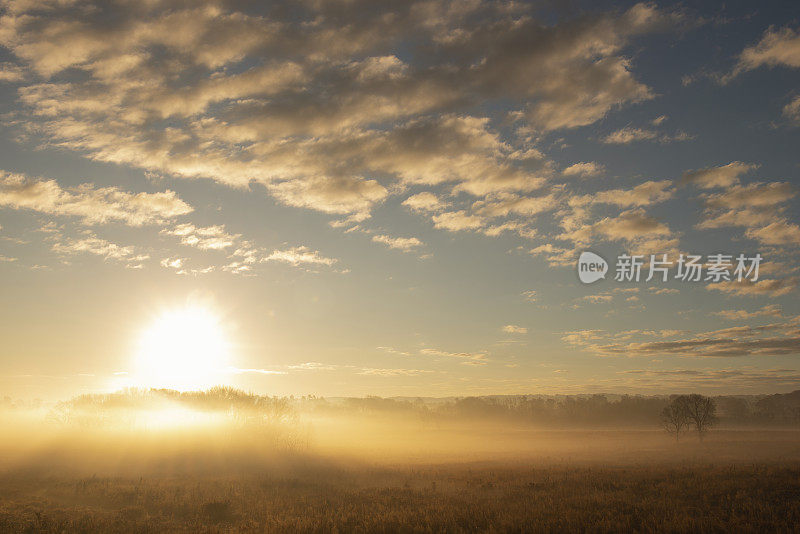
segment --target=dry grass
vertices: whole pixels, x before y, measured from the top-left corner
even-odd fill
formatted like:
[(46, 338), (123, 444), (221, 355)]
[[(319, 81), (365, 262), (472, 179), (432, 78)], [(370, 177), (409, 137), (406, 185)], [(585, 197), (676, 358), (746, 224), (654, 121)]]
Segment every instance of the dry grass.
[(534, 467), (522, 465), (468, 464), (383, 468), (297, 467), (291, 476), (143, 478), (37, 478), (6, 475), (0, 481), (0, 530), (11, 532), (463, 532), (584, 531), (609, 532), (633, 531), (694, 532), (791, 532), (800, 524), (800, 464), (780, 466), (772, 465), (674, 467)]

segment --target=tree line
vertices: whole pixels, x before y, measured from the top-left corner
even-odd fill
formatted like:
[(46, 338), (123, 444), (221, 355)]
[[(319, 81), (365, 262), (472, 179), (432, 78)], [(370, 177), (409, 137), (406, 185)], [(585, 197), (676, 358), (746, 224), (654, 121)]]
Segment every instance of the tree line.
[[(417, 415), (427, 419), (450, 420), (466, 419), (511, 420), (549, 426), (627, 426), (666, 425), (663, 419), (669, 420), (679, 435), (688, 430), (694, 430), (701, 434), (716, 423), (728, 426), (800, 426), (800, 390), (787, 394), (731, 396), (676, 395), (668, 396), (616, 395), (595, 394), (587, 395), (526, 395), (459, 397), (446, 399), (426, 398), (390, 398), (371, 396), (360, 398), (327, 398), (310, 396), (293, 399), (301, 410), (314, 412), (407, 415)], [(710, 414), (702, 418), (698, 410), (704, 407)]]

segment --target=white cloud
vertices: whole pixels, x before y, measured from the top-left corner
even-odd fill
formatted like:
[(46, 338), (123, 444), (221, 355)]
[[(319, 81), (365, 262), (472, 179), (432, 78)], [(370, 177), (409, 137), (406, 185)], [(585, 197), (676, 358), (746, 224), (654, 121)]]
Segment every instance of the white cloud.
[(182, 269), (186, 260), (185, 258), (165, 258), (160, 261), (160, 265), (165, 268), (169, 268), (178, 270)]
[(159, 224), (174, 218), (191, 212), (193, 208), (177, 197), (176, 193), (170, 190), (156, 193), (130, 193), (114, 187), (97, 188), (88, 184), (66, 189), (62, 188), (55, 180), (33, 179), (21, 175), (0, 171), (0, 207), (31, 210), (46, 214), (79, 217), (84, 224), (91, 225), (117, 221), (133, 226), (140, 226), (146, 224)]
[(544, 255), (551, 266), (570, 266), (574, 265), (577, 258), (577, 255), (575, 251), (569, 248), (556, 246), (551, 243), (549, 243), (535, 247), (528, 252), (535, 256)]
[(584, 178), (593, 177), (603, 174), (605, 172), (605, 168), (603, 165), (596, 162), (579, 162), (566, 167), (562, 172), (563, 175), (572, 177), (575, 176)]
[(98, 256), (102, 256), (105, 260), (126, 261), (140, 262), (149, 257), (143, 254), (136, 255), (136, 248), (133, 246), (123, 246), (99, 237), (91, 233), (87, 233), (84, 237), (76, 238), (64, 238), (58, 234), (56, 242), (52, 246), (52, 250), (59, 254), (71, 255), (87, 253)]
[(275, 250), (262, 260), (265, 262), (278, 262), (289, 263), (296, 266), (301, 265), (321, 265), (330, 266), (336, 263), (336, 259), (326, 257), (321, 255), (319, 251), (314, 251), (304, 246), (300, 246), (282, 250)]
[[(683, 357), (726, 357), (787, 355), (800, 353), (800, 340), (798, 336), (796, 320), (757, 326), (740, 326), (711, 331), (700, 332), (676, 339), (680, 331), (635, 331), (612, 334), (599, 330), (570, 332), (561, 339), (566, 342), (602, 356), (652, 357), (662, 355), (671, 355)], [(653, 337), (660, 338), (674, 338), (652, 340)], [(640, 338), (631, 342), (632, 337)]]
[(434, 215), (432, 218), (436, 228), (452, 231), (473, 230), (480, 228), (486, 223), (481, 217), (469, 214), (463, 210), (452, 212), (446, 212)]
[(644, 210), (640, 209), (624, 211), (617, 217), (602, 219), (593, 225), (593, 231), (613, 240), (623, 239), (632, 241), (642, 237), (663, 236), (669, 236), (671, 232), (667, 225), (646, 214)]
[(502, 331), (507, 334), (527, 334), (528, 330), (527, 328), (516, 325), (509, 324), (502, 327)]
[(751, 296), (756, 297), (761, 296), (780, 297), (794, 292), (800, 282), (797, 278), (791, 277), (779, 279), (764, 279), (753, 282), (749, 280), (735, 281), (723, 281), (706, 285), (706, 289), (713, 290), (732, 295), (741, 296)]
[(800, 245), (800, 225), (792, 223), (785, 220), (779, 220), (760, 228), (748, 228), (745, 233), (746, 237), (760, 241), (762, 243), (770, 245)]
[(724, 310), (713, 313), (716, 315), (729, 320), (746, 320), (758, 317), (782, 317), (782, 311), (780, 306), (774, 304), (772, 305), (766, 305), (753, 311), (743, 310)]
[(721, 193), (703, 195), (703, 197), (709, 208), (733, 209), (738, 208), (755, 208), (772, 207), (790, 200), (796, 194), (796, 190), (791, 184), (784, 182), (756, 183), (744, 185), (733, 185)]
[(26, 72), (22, 67), (7, 62), (5, 63), (0, 63), (0, 82), (13, 83), (22, 82), (26, 77)]
[(376, 181), (372, 180), (349, 177), (329, 177), (318, 176), (307, 178), (297, 178), (274, 183), (269, 186), (270, 191), (279, 199), (286, 204), (291, 206), (311, 208), (328, 213), (339, 214), (352, 214), (354, 220), (363, 220), (369, 216), (369, 211), (373, 205), (385, 199), (388, 193), (385, 187)]
[(409, 197), (401, 204), (414, 211), (429, 212), (433, 212), (441, 210), (447, 207), (447, 203), (443, 202), (438, 196), (430, 192), (422, 192)]
[(658, 137), (658, 133), (654, 131), (631, 127), (626, 127), (609, 134), (602, 138), (602, 142), (608, 144), (628, 144), (639, 141), (650, 140), (656, 139)]
[[(281, 203), (364, 221), (389, 195), (403, 193), (410, 185), (444, 185), (476, 197), (505, 193), (528, 193), (542, 187), (553, 174), (553, 164), (530, 144), (529, 132), (591, 125), (623, 105), (654, 98), (651, 89), (636, 79), (627, 51), (638, 36), (670, 28), (681, 17), (641, 2), (624, 11), (544, 20), (533, 5), (516, 4), (513, 18), (501, 4), (436, 0), (391, 6), (360, 0), (339, 4), (309, 3), (300, 11), (270, 10), (267, 15), (238, 4), (164, 2), (142, 9), (129, 2), (113, 0), (88, 10), (71, 2), (48, 3), (44, 11), (36, 1), (10, 4), (0, 19), (0, 43), (16, 58), (0, 70), (6, 80), (20, 83), (20, 135), (94, 159), (184, 178), (208, 178), (241, 189), (256, 181)], [(509, 102), (515, 133), (501, 136), (488, 117), (473, 116), (476, 102)], [(395, 53), (412, 31), (421, 49), (431, 49), (422, 66)], [(446, 215), (440, 225), (478, 229), (476, 223)], [(405, 205), (416, 210), (442, 210), (419, 196)], [(16, 67), (17, 61), (38, 75), (29, 80)], [(583, 176), (598, 171), (585, 166)]]
[(224, 225), (218, 225), (207, 227), (198, 227), (190, 223), (184, 223), (169, 229), (161, 230), (163, 234), (175, 236), (179, 237), (182, 244), (195, 247), (204, 250), (219, 250), (228, 248), (234, 245), (241, 236), (240, 234), (230, 234), (226, 232)]
[(613, 204), (622, 207), (632, 207), (647, 206), (665, 201), (671, 198), (674, 194), (674, 189), (670, 180), (663, 180), (661, 181), (650, 181), (644, 182), (630, 189), (620, 189), (601, 191), (588, 197), (582, 197), (580, 201), (585, 202)]
[(401, 250), (405, 252), (408, 252), (423, 245), (423, 244), (418, 238), (412, 237), (408, 238), (404, 237), (393, 237), (385, 235), (374, 235), (371, 241), (384, 244), (391, 248)]
[(412, 369), (396, 368), (363, 368), (355, 374), (362, 375), (387, 377), (402, 376), (415, 376), (434, 372), (430, 370)]
[(482, 361), (486, 359), (487, 354), (484, 352), (451, 352), (430, 348), (424, 348), (419, 350), (419, 354), (426, 356), (441, 357), (454, 358), (475, 361)]
[(782, 28), (771, 28), (766, 31), (758, 43), (743, 50), (739, 56), (739, 60), (733, 72), (728, 79), (742, 72), (752, 70), (764, 66), (770, 67), (783, 66), (794, 68), (800, 68), (800, 34), (788, 27)]
[(722, 187), (728, 187), (739, 183), (739, 178), (744, 174), (758, 168), (758, 165), (735, 161), (723, 166), (714, 167), (684, 172), (681, 179), (682, 183), (690, 183), (700, 188), (707, 189)]
[(793, 98), (790, 102), (785, 105), (782, 111), (785, 116), (793, 121), (800, 122), (800, 95)]

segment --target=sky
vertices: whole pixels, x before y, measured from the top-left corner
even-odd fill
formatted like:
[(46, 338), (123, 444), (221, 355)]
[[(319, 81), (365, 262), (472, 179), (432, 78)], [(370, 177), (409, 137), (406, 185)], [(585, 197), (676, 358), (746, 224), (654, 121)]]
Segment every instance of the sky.
[[(799, 147), (800, 143), (800, 7), (789, 3), (664, 3), (312, 0), (263, 6), (237, 1), (18, 0), (0, 2), (0, 392), (17, 398), (55, 398), (134, 385), (142, 338), (174, 310), (207, 310), (228, 350), (213, 380), (269, 395), (381, 396), (701, 392), (715, 394), (777, 393), (800, 389)], [(757, 279), (681, 280), (674, 269), (646, 281), (653, 254), (676, 267), (679, 256), (698, 255), (706, 268), (713, 254), (762, 258)], [(576, 263), (582, 251), (597, 253), (609, 263), (606, 277), (588, 285), (580, 282)], [(619, 255), (642, 255), (642, 280), (614, 280)], [(195, 340), (168, 339), (174, 353), (205, 342)], [(193, 368), (185, 357), (170, 364)]]

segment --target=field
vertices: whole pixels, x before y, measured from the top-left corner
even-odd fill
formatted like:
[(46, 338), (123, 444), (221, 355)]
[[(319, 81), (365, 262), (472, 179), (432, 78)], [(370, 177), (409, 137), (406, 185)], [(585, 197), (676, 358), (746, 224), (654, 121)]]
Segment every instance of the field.
[(616, 531), (791, 532), (800, 522), (800, 465), (786, 466), (750, 465), (746, 466), (642, 467), (536, 467), (516, 465), (466, 464), (345, 470), (305, 471), (287, 477), (253, 476), (242, 477), (120, 478), (3, 478), (0, 530), (23, 532), (206, 532), (429, 532)]
[(101, 450), (120, 446), (106, 443), (93, 449), (89, 442), (74, 442), (72, 453), (54, 454), (44, 445), (24, 462), (20, 458), (0, 476), (0, 531), (23, 532), (532, 532), (542, 531), (643, 532), (791, 532), (800, 524), (800, 435), (795, 431), (718, 430), (701, 442), (690, 437), (678, 442), (655, 430), (553, 431), (475, 427), (467, 434), (462, 427), (412, 431), (401, 424), (379, 432), (364, 431), (362, 439), (337, 441), (332, 431), (321, 431), (307, 450), (259, 455), (251, 449), (224, 449), (186, 444), (145, 460), (139, 452), (149, 446), (163, 450), (159, 443), (141, 444), (112, 463), (100, 461)]

